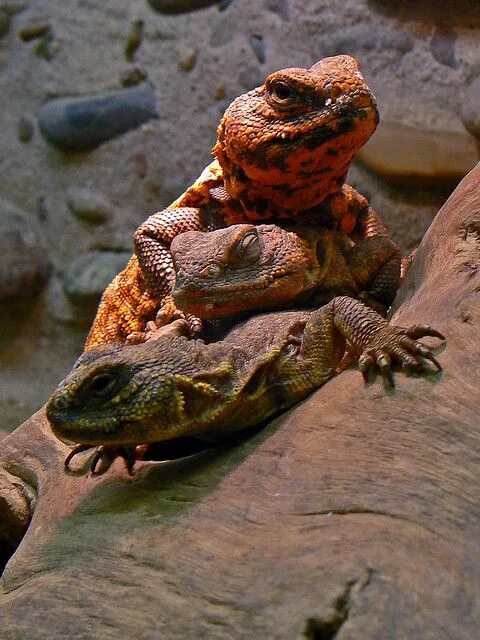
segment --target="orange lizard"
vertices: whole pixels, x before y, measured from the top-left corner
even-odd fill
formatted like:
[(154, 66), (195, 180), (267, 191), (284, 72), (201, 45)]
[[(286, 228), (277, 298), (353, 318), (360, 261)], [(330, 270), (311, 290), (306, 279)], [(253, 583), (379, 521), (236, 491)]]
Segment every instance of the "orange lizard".
[(308, 69), (290, 68), (272, 73), (261, 86), (237, 98), (227, 109), (218, 128), (218, 139), (213, 151), (215, 159), (203, 172), (195, 183), (166, 209), (149, 217), (135, 233), (135, 254), (124, 269), (105, 290), (86, 342), (86, 350), (110, 342), (140, 342), (145, 339), (146, 324), (153, 319), (160, 327), (183, 315), (175, 306), (171, 293), (175, 279), (170, 244), (177, 234), (191, 230), (213, 230), (241, 222), (258, 222), (288, 220), (288, 224), (297, 223), (341, 230), (355, 241), (373, 235), (386, 235), (386, 231), (365, 198), (344, 182), (353, 157), (373, 133), (378, 123), (378, 114), (374, 97), (364, 81), (356, 61), (351, 56), (341, 55), (321, 60)]

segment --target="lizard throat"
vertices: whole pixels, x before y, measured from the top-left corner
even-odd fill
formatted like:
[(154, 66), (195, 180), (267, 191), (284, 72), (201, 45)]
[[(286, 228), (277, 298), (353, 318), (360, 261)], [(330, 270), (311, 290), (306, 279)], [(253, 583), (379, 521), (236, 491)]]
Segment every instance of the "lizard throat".
[[(331, 120), (307, 134), (303, 132), (283, 138), (279, 136), (271, 138), (254, 148), (241, 150), (236, 146), (233, 154), (219, 142), (216, 148), (217, 156), (223, 170), (226, 190), (233, 199), (241, 202), (243, 222), (247, 218), (254, 221), (282, 218), (290, 218), (301, 211), (311, 209), (321, 204), (327, 197), (341, 189), (353, 158), (374, 131), (378, 120), (376, 108), (372, 106), (359, 109)], [(238, 215), (232, 210), (229, 222), (237, 222)]]

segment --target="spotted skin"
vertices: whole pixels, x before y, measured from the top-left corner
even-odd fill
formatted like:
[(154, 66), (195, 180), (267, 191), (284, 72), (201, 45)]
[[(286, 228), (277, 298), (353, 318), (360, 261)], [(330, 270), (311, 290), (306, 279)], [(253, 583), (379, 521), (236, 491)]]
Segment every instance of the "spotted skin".
[(348, 55), (322, 59), (309, 69), (291, 68), (271, 74), (262, 86), (239, 97), (228, 107), (219, 125), (217, 142), (213, 150), (216, 159), (206, 168), (197, 181), (166, 209), (151, 216), (135, 233), (135, 255), (124, 271), (106, 288), (84, 348), (89, 349), (109, 342), (142, 341), (147, 324), (156, 318), (158, 324), (168, 323), (180, 315), (171, 296), (173, 265), (169, 246), (175, 236), (185, 231), (219, 228), (237, 223), (279, 220), (341, 230), (355, 240), (371, 235), (386, 235), (386, 231), (366, 199), (343, 182), (354, 156), (375, 130), (378, 120), (375, 99), (365, 83), (355, 60)]

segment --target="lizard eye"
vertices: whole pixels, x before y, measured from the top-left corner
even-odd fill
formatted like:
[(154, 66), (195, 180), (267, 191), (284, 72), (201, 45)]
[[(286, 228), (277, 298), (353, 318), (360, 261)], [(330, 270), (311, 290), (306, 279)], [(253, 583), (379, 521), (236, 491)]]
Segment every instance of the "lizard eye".
[(93, 377), (89, 385), (89, 392), (93, 395), (97, 397), (105, 397), (110, 394), (117, 385), (118, 378), (114, 374), (105, 372), (106, 373), (100, 373)]
[(234, 247), (230, 257), (230, 262), (237, 264), (243, 264), (252, 263), (258, 260), (261, 254), (261, 250), (260, 243), (257, 231), (250, 231), (241, 237)]
[(297, 92), (288, 84), (285, 81), (278, 80), (267, 83), (267, 93), (266, 98), (271, 106), (277, 109), (287, 109), (298, 104), (299, 96)]

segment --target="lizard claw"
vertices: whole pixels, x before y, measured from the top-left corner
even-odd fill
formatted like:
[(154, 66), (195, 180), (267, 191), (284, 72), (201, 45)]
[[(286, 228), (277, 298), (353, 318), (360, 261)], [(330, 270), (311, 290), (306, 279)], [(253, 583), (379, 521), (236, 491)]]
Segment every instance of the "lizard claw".
[[(122, 457), (124, 461), (126, 469), (129, 475), (133, 477), (135, 463), (138, 458), (135, 447), (110, 447), (106, 445), (101, 445), (94, 447), (82, 444), (76, 444), (64, 461), (64, 466), (68, 471), (72, 471), (70, 464), (71, 460), (78, 454), (90, 449), (94, 449), (94, 454), (89, 466), (92, 475), (99, 475), (106, 471), (117, 456)], [(101, 469), (103, 463), (106, 458), (107, 468)]]
[(397, 327), (388, 325), (374, 336), (361, 355), (358, 361), (359, 368), (365, 381), (369, 382), (370, 374), (375, 367), (379, 368), (385, 383), (390, 388), (394, 388), (394, 381), (392, 373), (392, 363), (397, 362), (408, 373), (414, 372), (418, 373), (431, 370), (425, 361), (432, 363), (437, 371), (441, 371), (442, 367), (431, 351), (416, 339), (427, 336), (445, 339), (441, 333), (427, 325), (418, 325), (408, 328)]
[(165, 298), (162, 305), (158, 311), (155, 318), (155, 324), (157, 328), (162, 327), (178, 319), (185, 319), (185, 314), (180, 310), (176, 306), (172, 296), (168, 294)]
[(173, 296), (169, 295), (165, 299), (155, 318), (154, 325), (158, 328), (163, 327), (178, 320), (183, 320), (187, 322), (190, 332), (190, 336), (195, 339), (201, 335), (203, 327), (202, 320), (192, 314), (184, 312), (176, 307)]

